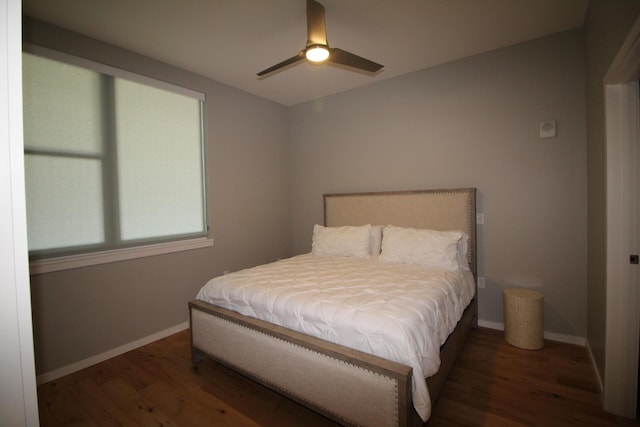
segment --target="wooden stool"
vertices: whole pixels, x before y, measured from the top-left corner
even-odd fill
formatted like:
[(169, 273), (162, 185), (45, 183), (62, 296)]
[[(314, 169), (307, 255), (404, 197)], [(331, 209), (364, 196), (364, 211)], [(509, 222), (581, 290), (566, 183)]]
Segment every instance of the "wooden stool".
[(530, 289), (510, 288), (504, 290), (504, 299), (503, 303), (504, 309), (504, 325), (505, 339), (509, 344), (523, 349), (534, 350), (543, 348), (544, 344), (544, 299), (542, 293)]

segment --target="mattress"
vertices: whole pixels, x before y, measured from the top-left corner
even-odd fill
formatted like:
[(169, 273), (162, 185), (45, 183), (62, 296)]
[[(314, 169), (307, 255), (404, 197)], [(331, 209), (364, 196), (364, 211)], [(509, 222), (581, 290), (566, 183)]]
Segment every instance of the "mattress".
[(439, 351), (474, 296), (475, 288), (473, 276), (469, 270), (453, 271), (431, 267), (383, 262), (376, 257), (365, 258), (339, 257), (305, 254), (211, 279), (198, 293), (197, 299), (218, 306), (348, 347), (413, 367), (413, 405), (423, 421), (429, 418), (431, 407), (429, 393), (424, 379), (436, 373), (440, 365)]

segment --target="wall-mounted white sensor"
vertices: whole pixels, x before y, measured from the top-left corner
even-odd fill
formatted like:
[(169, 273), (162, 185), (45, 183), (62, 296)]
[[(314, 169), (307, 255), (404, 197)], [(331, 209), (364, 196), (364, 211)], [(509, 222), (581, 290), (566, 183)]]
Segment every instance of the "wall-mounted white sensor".
[(539, 137), (542, 138), (548, 138), (555, 137), (556, 135), (556, 121), (554, 120), (546, 120), (539, 123)]

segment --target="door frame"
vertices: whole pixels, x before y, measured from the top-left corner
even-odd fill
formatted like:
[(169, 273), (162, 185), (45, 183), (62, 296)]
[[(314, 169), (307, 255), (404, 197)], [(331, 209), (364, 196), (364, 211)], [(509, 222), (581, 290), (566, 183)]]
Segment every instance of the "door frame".
[(638, 266), (629, 264), (629, 254), (638, 254), (640, 229), (639, 224), (640, 212), (638, 195), (640, 191), (638, 163), (638, 151), (640, 147), (640, 98), (638, 80), (640, 76), (640, 17), (635, 23), (604, 79), (606, 128), (606, 192), (607, 241), (606, 330), (604, 386), (603, 406), (606, 411), (630, 418), (635, 418), (637, 409), (640, 320), (640, 290), (638, 286)]
[(0, 306), (0, 332), (2, 339), (0, 350), (0, 409), (1, 420), (4, 425), (39, 426), (39, 421), (32, 329), (30, 285), (29, 280), (27, 232), (25, 202), (22, 112), (22, 68), (21, 64), (22, 26), (22, 5), (20, 0), (0, 0), (0, 200), (2, 204), (0, 211)]

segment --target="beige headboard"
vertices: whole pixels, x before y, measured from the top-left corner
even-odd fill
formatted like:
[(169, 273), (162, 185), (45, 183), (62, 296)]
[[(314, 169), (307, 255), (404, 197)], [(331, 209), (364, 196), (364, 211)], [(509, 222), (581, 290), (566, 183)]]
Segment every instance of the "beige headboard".
[(326, 226), (365, 225), (363, 224), (382, 225), (393, 225), (405, 227), (422, 228), (441, 230), (463, 230), (470, 236), (469, 246), (467, 255), (471, 270), (475, 275), (477, 266), (476, 245), (476, 188), (471, 188), (458, 189), (359, 193), (329, 194), (324, 194), (324, 222)]

